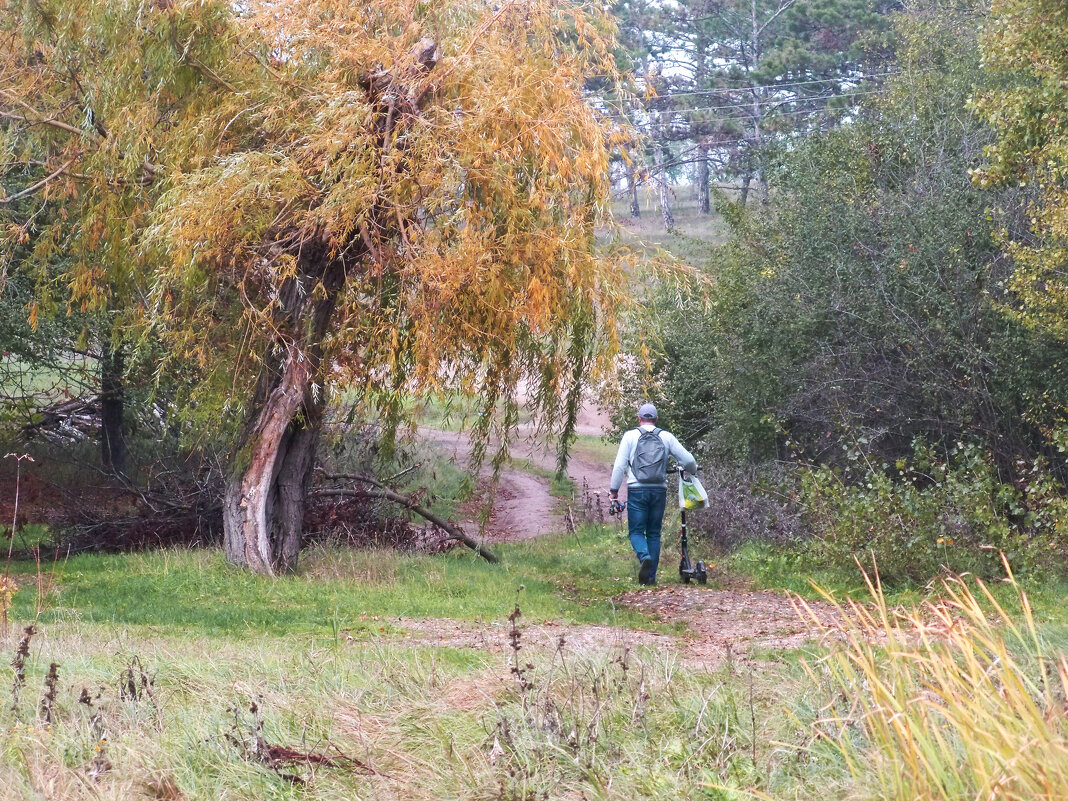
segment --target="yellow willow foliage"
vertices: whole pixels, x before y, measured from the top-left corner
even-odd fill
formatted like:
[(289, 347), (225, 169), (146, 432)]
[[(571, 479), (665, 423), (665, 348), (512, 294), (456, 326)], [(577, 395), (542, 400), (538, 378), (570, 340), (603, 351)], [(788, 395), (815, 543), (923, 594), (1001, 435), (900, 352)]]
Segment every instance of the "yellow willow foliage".
[(846, 644), (809, 669), (814, 675), (826, 673), (840, 693), (841, 702), (818, 725), (831, 736), (858, 781), (873, 782), (872, 797), (905, 801), (1054, 801), (1068, 797), (1068, 719), (1065, 714), (1068, 694), (1068, 663), (1063, 652), (1049, 648), (1035, 622), (1026, 594), (1016, 586), (1006, 562), (1009, 583), (1018, 590), (1020, 613), (1010, 613), (981, 581), (954, 577), (942, 580), (938, 599), (913, 609), (889, 609), (878, 580), (865, 576), (874, 604), (840, 604), (828, 595), (824, 596), (838, 607)]
[[(63, 167), (42, 190), (76, 215), (58, 223), (69, 234), (47, 240), (78, 254), (67, 278), (79, 302), (94, 303), (120, 285), (177, 356), (192, 360), (228, 391), (250, 391), (259, 368), (283, 357), (325, 356), (326, 379), (353, 380), (394, 400), (410, 390), (484, 387), (488, 398), (512, 399), (522, 378), (532, 379), (543, 411), (595, 371), (615, 345), (615, 315), (623, 283), (621, 261), (594, 239), (609, 226), (609, 154), (630, 137), (596, 109), (584, 89), (588, 80), (615, 82), (612, 24), (596, 6), (552, 0), (444, 0), (440, 2), (320, 0), (233, 3), (199, 0), (0, 0), (4, 31), (0, 111), (7, 118), (9, 153), (34, 154), (42, 175)], [(324, 339), (314, 342), (312, 320), (297, 312), (324, 298), (332, 316)]]

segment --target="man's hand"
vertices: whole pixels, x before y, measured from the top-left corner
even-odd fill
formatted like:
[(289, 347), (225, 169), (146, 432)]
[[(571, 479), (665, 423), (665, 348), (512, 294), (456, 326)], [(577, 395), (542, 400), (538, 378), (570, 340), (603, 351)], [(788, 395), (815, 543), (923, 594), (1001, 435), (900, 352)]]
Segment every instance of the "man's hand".
[(617, 497), (611, 497), (610, 503), (609, 514), (614, 516), (615, 515), (620, 514), (626, 509), (626, 505), (620, 502)]

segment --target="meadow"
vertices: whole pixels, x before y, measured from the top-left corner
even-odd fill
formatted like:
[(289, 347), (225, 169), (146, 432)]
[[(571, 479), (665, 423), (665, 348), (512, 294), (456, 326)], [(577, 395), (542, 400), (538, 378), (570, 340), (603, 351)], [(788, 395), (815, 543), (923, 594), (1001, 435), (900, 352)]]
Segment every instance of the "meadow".
[[(843, 608), (835, 631), (812, 625), (812, 638), (799, 648), (740, 648), (723, 659), (694, 658), (693, 634), (668, 615), (653, 618), (622, 601), (632, 584), (626, 542), (617, 526), (584, 526), (578, 533), (498, 546), (503, 563), (493, 566), (460, 549), (434, 556), (320, 547), (309, 550), (297, 575), (271, 580), (234, 569), (212, 550), (175, 550), (125, 555), (83, 555), (55, 563), (13, 562), (10, 574), (18, 585), (3, 642), (6, 655), (0, 794), (2, 798), (607, 799), (654, 798), (1057, 798), (1065, 777), (1064, 646), (1068, 641), (1063, 588), (1047, 588), (1026, 605), (1017, 586), (1002, 582), (989, 593), (962, 583), (886, 593), (857, 576), (823, 574), (838, 600), (850, 589), (864, 604)], [(799, 584), (785, 563), (769, 569), (757, 553), (743, 549), (718, 570), (708, 591), (742, 580), (762, 586)], [(989, 768), (963, 776), (956, 769), (958, 758)], [(1025, 759), (1027, 749), (1041, 746), (1042, 760)], [(815, 604), (821, 593), (810, 584), (805, 594)]]

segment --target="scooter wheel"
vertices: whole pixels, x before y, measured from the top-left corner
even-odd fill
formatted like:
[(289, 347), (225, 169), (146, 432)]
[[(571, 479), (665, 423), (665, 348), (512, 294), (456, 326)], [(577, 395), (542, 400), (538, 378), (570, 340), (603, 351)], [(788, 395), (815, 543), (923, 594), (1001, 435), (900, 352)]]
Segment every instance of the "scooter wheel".
[(698, 562), (696, 568), (696, 577), (699, 584), (704, 585), (707, 583), (707, 572), (705, 564), (702, 562)]
[(690, 576), (687, 574), (680, 574), (681, 581), (685, 584), (689, 584), (690, 582)]

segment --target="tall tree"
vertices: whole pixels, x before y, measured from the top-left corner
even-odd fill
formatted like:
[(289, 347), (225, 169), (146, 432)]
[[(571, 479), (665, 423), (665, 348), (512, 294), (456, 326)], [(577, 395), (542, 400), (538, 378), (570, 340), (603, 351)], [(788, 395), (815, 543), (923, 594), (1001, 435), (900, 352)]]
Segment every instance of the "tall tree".
[[(42, 189), (68, 199), (82, 238), (133, 243), (145, 318), (177, 355), (200, 366), (200, 390), (191, 400), (209, 420), (217, 410), (241, 420), (225, 499), (225, 547), (229, 560), (267, 574), (295, 568), (305, 499), (330, 388), (351, 381), (392, 420), (398, 418), (411, 391), (459, 387), (480, 393), (486, 412), (476, 429), (477, 453), (483, 454), (493, 425), (506, 442), (516, 421), (517, 388), (525, 378), (536, 388), (535, 413), (548, 415), (564, 396), (569, 413), (596, 361), (597, 343), (612, 343), (617, 264), (595, 251), (594, 231), (607, 215), (609, 153), (616, 130), (586, 104), (584, 78), (614, 74), (610, 24), (599, 13), (567, 3), (467, 0), (438, 3), (322, 0), (244, 3), (167, 0), (137, 5), (115, 0), (6, 0), (3, 18), (21, 34), (4, 40), (20, 80), (0, 109), (22, 137), (22, 151), (51, 168)], [(91, 297), (109, 271), (95, 263), (73, 273)]]
[[(655, 95), (631, 116), (663, 149), (676, 142), (677, 156), (663, 161), (674, 166), (693, 164), (700, 211), (710, 213), (709, 183), (713, 174), (741, 181), (743, 203), (755, 179), (766, 198), (767, 146), (786, 137), (831, 127), (855, 106), (855, 98), (878, 88), (882, 74), (870, 62), (870, 41), (887, 28), (886, 12), (899, 4), (893, 0), (683, 0), (663, 4), (619, 3), (615, 9), (630, 37), (632, 52), (644, 54), (645, 75), (655, 75)], [(654, 111), (652, 126), (644, 117)]]

